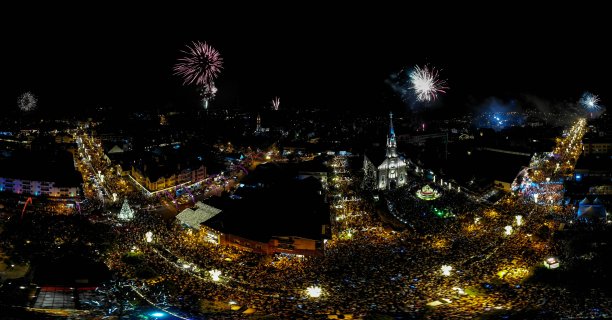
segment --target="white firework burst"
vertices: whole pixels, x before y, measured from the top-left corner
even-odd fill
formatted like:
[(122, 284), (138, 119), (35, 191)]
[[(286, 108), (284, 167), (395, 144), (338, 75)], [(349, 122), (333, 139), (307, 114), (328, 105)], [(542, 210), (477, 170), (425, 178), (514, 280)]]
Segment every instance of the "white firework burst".
[(413, 89), (417, 97), (417, 100), (424, 102), (428, 102), (437, 99), (438, 93), (445, 93), (448, 88), (445, 81), (438, 78), (438, 71), (432, 67), (431, 69), (427, 66), (420, 68), (419, 66), (415, 66), (414, 70), (410, 74), (411, 89)]
[(23, 94), (18, 98), (18, 106), (20, 110), (24, 112), (28, 112), (33, 110), (36, 108), (37, 104), (37, 100), (36, 96), (29, 92), (27, 92)]
[(601, 109), (600, 105), (599, 104), (600, 100), (598, 96), (593, 94), (589, 92), (585, 92), (582, 96), (579, 102), (580, 105), (584, 108), (589, 111), (597, 111)]

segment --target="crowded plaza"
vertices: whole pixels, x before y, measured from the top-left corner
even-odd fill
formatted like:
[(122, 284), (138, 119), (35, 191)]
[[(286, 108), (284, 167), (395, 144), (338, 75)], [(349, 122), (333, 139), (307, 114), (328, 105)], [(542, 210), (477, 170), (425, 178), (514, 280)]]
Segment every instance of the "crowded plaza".
[[(472, 318), (476, 315), (509, 314), (539, 310), (552, 317), (610, 315), (610, 300), (601, 292), (590, 292), (581, 297), (569, 294), (567, 289), (529, 280), (549, 257), (558, 257), (562, 265), (570, 259), (552, 234), (573, 223), (574, 213), (570, 207), (525, 201), (522, 194), (511, 194), (492, 204), (478, 201), (455, 189), (447, 190), (415, 174), (409, 186), (375, 196), (355, 189), (359, 178), (349, 169), (349, 157), (336, 156), (327, 161), (332, 173), (328, 196), (331, 209), (332, 238), (325, 240), (324, 256), (306, 256), (286, 254), (267, 256), (209, 242), (206, 229), (195, 230), (173, 222), (167, 222), (142, 212), (133, 221), (113, 228), (117, 238), (105, 259), (108, 266), (155, 303), (171, 306), (186, 316), (209, 316), (216, 319), (241, 317), (242, 312), (292, 319), (323, 318), (337, 314), (361, 319), (370, 313), (399, 314), (432, 318)], [(438, 199), (425, 202), (414, 193), (424, 185), (430, 185), (443, 195)], [(594, 313), (589, 306), (596, 306), (598, 311)]]

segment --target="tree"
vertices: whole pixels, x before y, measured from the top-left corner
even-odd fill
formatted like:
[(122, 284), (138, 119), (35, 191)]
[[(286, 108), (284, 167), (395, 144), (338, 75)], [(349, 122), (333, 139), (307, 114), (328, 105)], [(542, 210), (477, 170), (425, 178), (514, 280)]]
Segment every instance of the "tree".
[(130, 207), (126, 198), (123, 203), (123, 205), (120, 212), (118, 216), (119, 219), (128, 221), (133, 219), (134, 217), (134, 212)]

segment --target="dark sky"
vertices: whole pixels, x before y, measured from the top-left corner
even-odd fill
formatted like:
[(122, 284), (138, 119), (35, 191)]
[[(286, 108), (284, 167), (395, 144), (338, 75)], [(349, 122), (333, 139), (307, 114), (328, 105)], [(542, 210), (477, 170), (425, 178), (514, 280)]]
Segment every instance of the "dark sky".
[(462, 109), (489, 96), (508, 98), (522, 94), (530, 94), (548, 100), (576, 99), (586, 89), (601, 95), (603, 101), (611, 99), (608, 83), (612, 56), (604, 21), (596, 17), (585, 18), (584, 12), (568, 10), (563, 16), (546, 11), (513, 13), (500, 9), (487, 13), (437, 15), (414, 12), (398, 13), (398, 8), (379, 8), (370, 12), (367, 7), (356, 12), (339, 9), (332, 12), (297, 8), (285, 12), (275, 11), (249, 17), (180, 19), (174, 14), (153, 18), (123, 17), (119, 19), (81, 17), (77, 22), (67, 18), (50, 23), (46, 21), (20, 30), (4, 41), (1, 78), (5, 88), (0, 92), (2, 108), (14, 108), (19, 93), (30, 90), (38, 96), (40, 108), (72, 111), (99, 106), (110, 106), (135, 109), (149, 109), (172, 105), (178, 108), (190, 108), (196, 96), (194, 87), (183, 87), (171, 69), (183, 46), (191, 40), (207, 41), (220, 51), (225, 60), (224, 69), (217, 81), (219, 92), (215, 105), (240, 105), (254, 109), (265, 107), (274, 96), (281, 96), (281, 107), (319, 106), (347, 109), (387, 109), (400, 103), (384, 81), (390, 74), (408, 66), (429, 63), (441, 69), (451, 88), (440, 104), (443, 109)]

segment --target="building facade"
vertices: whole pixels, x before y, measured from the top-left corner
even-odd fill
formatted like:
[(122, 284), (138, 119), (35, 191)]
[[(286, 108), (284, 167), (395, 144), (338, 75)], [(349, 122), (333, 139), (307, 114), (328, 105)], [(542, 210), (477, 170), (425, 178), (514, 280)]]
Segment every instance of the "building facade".
[(584, 155), (608, 155), (612, 154), (612, 141), (588, 141), (588, 140), (583, 142), (583, 151)]
[(0, 177), (0, 192), (9, 192), (19, 194), (38, 196), (43, 195), (54, 198), (75, 198), (79, 196), (80, 186), (76, 185), (72, 186), (65, 185), (61, 185), (56, 182), (50, 181), (41, 181), (22, 179), (14, 178)]
[(75, 169), (73, 156), (69, 152), (58, 149), (53, 151), (35, 151), (23, 150), (14, 152), (10, 157), (0, 159), (0, 192), (6, 192), (30, 196), (45, 196), (50, 198), (67, 199), (80, 197), (82, 193), (82, 184), (83, 182), (81, 174)]
[(173, 173), (166, 176), (161, 176), (156, 179), (148, 176), (145, 173), (133, 166), (131, 167), (130, 176), (143, 187), (147, 189), (148, 192), (154, 192), (185, 184), (191, 184), (203, 181), (206, 177), (206, 167), (203, 165), (193, 169), (184, 169), (177, 173)]
[(206, 240), (212, 243), (236, 248), (240, 250), (270, 255), (280, 253), (296, 255), (317, 256), (322, 256), (324, 251), (323, 245), (322, 241), (294, 236), (277, 236), (270, 238), (268, 242), (264, 242), (251, 239), (228, 233), (224, 233), (207, 226), (202, 226), (206, 235)]

